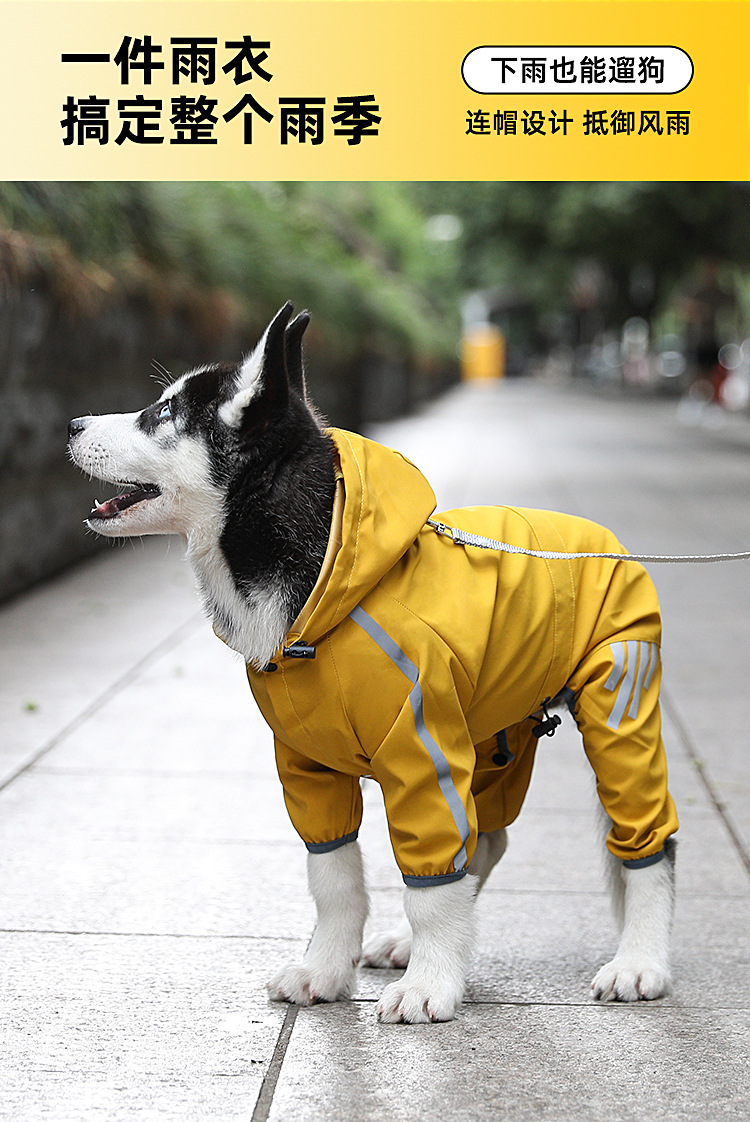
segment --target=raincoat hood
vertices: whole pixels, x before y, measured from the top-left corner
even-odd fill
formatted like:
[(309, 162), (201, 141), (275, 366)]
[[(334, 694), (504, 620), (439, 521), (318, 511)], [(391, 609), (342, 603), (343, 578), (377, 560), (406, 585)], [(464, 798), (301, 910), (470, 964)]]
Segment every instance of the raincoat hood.
[(300, 616), (290, 630), (289, 639), (295, 639), (303, 635), (307, 642), (316, 642), (345, 618), (408, 550), (435, 509), (436, 501), (432, 488), (419, 470), (400, 453), (354, 433), (332, 428), (329, 433), (337, 448), (343, 485), (338, 487), (328, 551), (319, 580)]

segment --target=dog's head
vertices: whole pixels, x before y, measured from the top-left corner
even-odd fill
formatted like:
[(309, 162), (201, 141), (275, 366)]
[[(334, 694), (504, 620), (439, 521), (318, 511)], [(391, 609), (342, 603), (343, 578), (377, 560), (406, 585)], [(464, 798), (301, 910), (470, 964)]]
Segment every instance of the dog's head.
[(239, 364), (220, 364), (200, 367), (178, 378), (155, 403), (136, 413), (80, 417), (70, 422), (68, 451), (73, 462), (86, 473), (120, 489), (115, 497), (94, 504), (86, 524), (99, 533), (110, 537), (178, 533), (187, 537), (194, 528), (212, 526), (218, 532), (227, 490), (238, 471), (250, 476), (262, 475), (264, 466), (278, 461), (306, 430), (319, 425), (306, 400), (300, 341), (310, 318), (305, 311), (290, 322), (293, 308), (288, 302), (270, 323), (254, 351)]

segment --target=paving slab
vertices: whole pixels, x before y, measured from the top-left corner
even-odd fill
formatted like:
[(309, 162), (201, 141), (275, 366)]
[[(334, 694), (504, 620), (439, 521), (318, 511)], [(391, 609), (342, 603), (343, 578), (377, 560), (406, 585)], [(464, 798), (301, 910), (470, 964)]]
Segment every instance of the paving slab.
[(102, 1120), (153, 1119), (245, 1119), (250, 1116), (284, 1018), (284, 1008), (266, 1001), (265, 974), (283, 964), (290, 951), (285, 941), (136, 937), (31, 933), (21, 936), (0, 932), (0, 948), (5, 964), (2, 1027), (1, 1117), (26, 1122), (53, 1119), (57, 1122), (78, 1122), (81, 1118)]
[(209, 625), (202, 619), (182, 637), (176, 637), (162, 654), (153, 656), (141, 670), (128, 676), (127, 688), (103, 696), (95, 713), (60, 744), (52, 761), (42, 761), (42, 767), (58, 770), (193, 774), (197, 772), (252, 774), (276, 778), (272, 739), (253, 698), (241, 660), (214, 636)]
[[(590, 1003), (589, 983), (600, 966), (611, 959), (618, 942), (606, 895), (518, 893), (508, 897), (497, 896), (483, 901), (479, 909), (479, 935), (477, 953), (469, 984), (470, 1001), (581, 1005)], [(746, 897), (699, 899), (680, 897), (675, 917), (673, 991), (658, 1003), (661, 1008), (731, 1009), (745, 1011), (750, 1008), (750, 970), (745, 947), (736, 939), (736, 926), (750, 918)]]
[(183, 550), (177, 539), (142, 539), (108, 551), (0, 608), (0, 783), (30, 761), (101, 698), (124, 685), (123, 677), (163, 644), (202, 625), (189, 571), (182, 560)]
[(750, 1013), (697, 1008), (673, 1009), (647, 1005), (570, 1007), (469, 1004), (453, 1023), (437, 1026), (388, 1026), (376, 1024), (371, 1003), (356, 1003), (300, 1011), (269, 1115), (272, 1122), (349, 1122), (353, 1119), (401, 1118), (421, 1122), (444, 1118), (457, 1122), (530, 1122), (575, 1119), (585, 1122), (693, 1122), (697, 1119), (740, 1120), (750, 1112), (750, 1074), (746, 1060), (750, 1036)]
[(272, 934), (280, 930), (300, 935), (308, 929), (313, 915), (305, 891), (303, 848), (287, 823), (278, 784), (249, 778), (243, 785), (235, 775), (163, 776), (39, 773), (23, 776), (6, 792), (0, 822), (0, 882), (3, 886), (0, 919), (3, 927), (64, 930), (215, 934)]

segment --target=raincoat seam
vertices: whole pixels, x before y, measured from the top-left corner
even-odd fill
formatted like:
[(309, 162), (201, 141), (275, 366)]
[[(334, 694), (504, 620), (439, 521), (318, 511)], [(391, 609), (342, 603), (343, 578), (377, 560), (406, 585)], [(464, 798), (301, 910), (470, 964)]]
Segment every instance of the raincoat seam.
[[(294, 704), (291, 692), (290, 692), (283, 666), (280, 666), (281, 677), (290, 707), (295, 717), (307, 740), (315, 752), (316, 744), (298, 713)], [(336, 769), (328, 769), (333, 771)]]
[[(351, 822), (355, 822), (355, 812), (357, 808), (357, 797), (360, 792), (360, 784), (356, 781), (356, 777), (340, 771), (334, 768), (321, 765), (333, 775), (342, 776), (351, 781), (351, 787), (349, 809), (349, 818)], [(309, 744), (315, 753), (316, 743), (298, 713), (294, 704), (284, 671), (281, 667), (282, 679), (289, 704)], [(335, 664), (334, 669), (339, 687), (339, 692), (343, 702), (343, 693)], [(347, 713), (347, 718), (351, 727), (351, 722)], [(327, 638), (330, 647), (330, 634)], [(360, 823), (362, 816), (360, 812), (359, 817)]]
[[(560, 608), (560, 600), (558, 588), (550, 562), (545, 559), (549, 580), (554, 598), (554, 610), (552, 610), (552, 651), (541, 691), (541, 696), (548, 692), (548, 682), (558, 656), (559, 629), (557, 616)], [(568, 575), (570, 579), (570, 610), (573, 615), (568, 631), (569, 637), (568, 649), (565, 655), (565, 680), (567, 681), (573, 671), (573, 642), (576, 606), (576, 589), (570, 562), (568, 561)], [(543, 544), (536, 528), (523, 513), (518, 506), (505, 507), (523, 519), (539, 549), (543, 549)], [(561, 544), (565, 546), (565, 539), (554, 524), (550, 524), (550, 528), (557, 536)]]
[[(547, 690), (547, 684), (552, 673), (558, 649), (558, 623), (557, 614), (559, 606), (558, 588), (555, 581), (550, 561), (545, 559), (546, 566), (553, 594), (552, 629), (552, 651), (541, 689), (540, 698), (544, 696)], [(541, 549), (543, 544), (534, 526), (519, 508), (513, 507), (505, 508), (511, 510), (525, 522), (531, 533), (533, 539), (537, 544), (537, 548)]]
[(325, 639), (334, 673), (336, 678), (342, 710), (352, 732), (353, 737), (362, 748), (364, 756), (364, 749), (360, 742), (347, 706), (346, 692), (343, 689), (334, 655), (332, 639), (332, 633), (329, 632)]
[[(360, 533), (364, 510), (364, 501), (359, 502), (359, 512), (354, 544), (354, 556), (350, 566), (346, 585), (342, 592), (335, 610), (331, 617), (332, 621), (336, 619), (350, 587), (358, 558)], [(337, 437), (346, 441), (358, 473), (361, 491), (364, 500), (365, 486), (363, 471), (351, 442), (341, 430), (337, 430)], [(346, 484), (344, 478), (344, 513), (346, 508)], [(343, 536), (343, 517), (342, 519), (342, 538)]]
[(412, 618), (420, 623), (425, 627), (436, 642), (448, 648), (465, 675), (467, 681), (473, 690), (476, 686), (476, 682), (472, 678), (457, 652), (445, 640), (435, 628), (420, 615), (415, 612), (400, 600), (385, 589), (381, 587), (380, 591), (392, 602), (396, 604), (409, 614)]
[[(569, 609), (570, 613), (570, 624), (568, 628), (569, 640), (566, 662), (566, 681), (572, 672), (573, 656), (573, 638), (575, 630), (577, 607), (577, 602), (572, 563), (570, 559), (567, 559), (567, 566), (570, 583), (571, 604)], [(556, 535), (561, 545), (565, 547), (565, 540), (556, 525), (552, 524), (552, 530)]]

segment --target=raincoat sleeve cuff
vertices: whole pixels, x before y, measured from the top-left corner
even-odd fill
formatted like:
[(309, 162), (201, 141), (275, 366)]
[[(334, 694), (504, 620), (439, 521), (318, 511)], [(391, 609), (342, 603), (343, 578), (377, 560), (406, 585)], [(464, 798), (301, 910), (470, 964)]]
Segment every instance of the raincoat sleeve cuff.
[(623, 867), (631, 869), (636, 869), (645, 868), (655, 864), (663, 860), (665, 856), (665, 850), (663, 849), (656, 853), (637, 859), (626, 859), (622, 861)]
[(414, 888), (428, 887), (446, 884), (461, 879), (466, 875), (467, 869), (463, 869), (458, 871), (450, 873), (438, 875), (412, 876), (413, 875), (402, 874), (403, 880), (406, 886)]
[(331, 841), (318, 843), (305, 842), (308, 852), (316, 854), (328, 853), (335, 850), (356, 840), (358, 836), (358, 829), (352, 832)]

